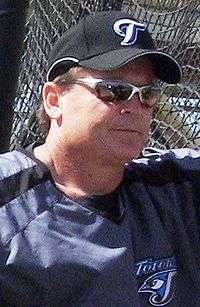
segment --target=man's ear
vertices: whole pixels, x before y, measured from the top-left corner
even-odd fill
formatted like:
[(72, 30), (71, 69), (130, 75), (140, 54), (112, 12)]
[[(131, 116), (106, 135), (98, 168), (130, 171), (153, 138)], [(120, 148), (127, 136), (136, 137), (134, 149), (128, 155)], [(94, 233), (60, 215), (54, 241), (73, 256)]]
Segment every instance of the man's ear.
[(50, 119), (59, 119), (61, 115), (61, 112), (58, 101), (59, 101), (60, 92), (59, 88), (55, 83), (51, 82), (46, 82), (43, 87), (42, 95), (43, 97), (43, 102), (45, 110)]

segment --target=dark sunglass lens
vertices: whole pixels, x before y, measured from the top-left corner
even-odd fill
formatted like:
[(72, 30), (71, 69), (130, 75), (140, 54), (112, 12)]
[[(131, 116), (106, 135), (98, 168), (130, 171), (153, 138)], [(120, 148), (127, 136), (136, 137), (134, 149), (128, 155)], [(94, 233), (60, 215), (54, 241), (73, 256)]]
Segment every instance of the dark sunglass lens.
[(99, 98), (104, 101), (113, 101), (115, 99), (115, 95), (113, 91), (108, 87), (108, 85), (102, 82), (100, 83), (98, 83), (95, 88), (97, 93), (98, 98)]
[(141, 102), (147, 106), (151, 107), (155, 105), (159, 102), (161, 94), (160, 89), (155, 88), (151, 87), (147, 88), (145, 88), (140, 91), (140, 98)]
[(123, 85), (116, 83), (106, 82), (102, 82), (98, 84), (97, 83), (96, 89), (99, 98), (105, 101), (111, 101), (109, 102), (116, 101), (123, 101), (128, 99), (132, 92), (132, 88), (129, 86)]
[(128, 99), (130, 96), (132, 92), (132, 88), (128, 85), (122, 85), (124, 84), (120, 85), (120, 84), (116, 86), (115, 99), (117, 101), (123, 101), (128, 100)]

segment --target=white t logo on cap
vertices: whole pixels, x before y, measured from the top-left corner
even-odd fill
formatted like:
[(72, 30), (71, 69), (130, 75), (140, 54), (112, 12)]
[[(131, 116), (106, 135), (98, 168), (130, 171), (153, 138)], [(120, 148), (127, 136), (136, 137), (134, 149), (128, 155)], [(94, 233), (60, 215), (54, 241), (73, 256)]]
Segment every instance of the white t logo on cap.
[(140, 31), (144, 31), (146, 28), (147, 27), (143, 24), (138, 22), (131, 19), (120, 19), (114, 23), (113, 28), (115, 32), (116, 33), (121, 36), (125, 38), (123, 40), (120, 44), (124, 46), (132, 45), (133, 44), (137, 41), (138, 33)]

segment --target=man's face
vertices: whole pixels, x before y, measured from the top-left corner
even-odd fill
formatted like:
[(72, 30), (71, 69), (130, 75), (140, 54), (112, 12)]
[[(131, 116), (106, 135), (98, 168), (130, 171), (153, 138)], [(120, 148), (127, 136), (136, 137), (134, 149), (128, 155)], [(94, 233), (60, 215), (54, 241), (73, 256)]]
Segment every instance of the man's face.
[[(133, 96), (130, 101), (126, 101), (116, 104), (110, 104), (101, 100), (96, 96), (95, 91), (82, 84), (74, 84), (70, 90), (63, 91), (59, 98), (59, 105), (62, 116), (59, 124), (53, 126), (62, 148), (68, 152), (75, 152), (81, 157), (82, 154), (89, 159), (98, 159), (106, 161), (110, 163), (119, 163), (123, 164), (138, 156), (147, 140), (149, 132), (149, 128), (153, 110), (152, 108), (148, 108), (141, 104), (137, 95)], [(100, 78), (106, 80), (117, 80), (126, 81), (137, 86), (148, 85), (155, 81), (155, 77), (151, 65), (147, 59), (143, 58), (134, 61), (117, 70), (102, 72), (83, 70), (77, 71), (76, 78)]]

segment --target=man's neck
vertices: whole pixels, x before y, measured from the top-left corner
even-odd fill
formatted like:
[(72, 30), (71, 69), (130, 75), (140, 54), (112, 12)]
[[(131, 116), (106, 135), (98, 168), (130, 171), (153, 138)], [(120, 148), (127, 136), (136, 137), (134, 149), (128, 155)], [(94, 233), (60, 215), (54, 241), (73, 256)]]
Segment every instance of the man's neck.
[(50, 150), (47, 144), (42, 145), (34, 149), (34, 155), (45, 164), (46, 164), (49, 169), (57, 187), (66, 195), (74, 199), (85, 196), (96, 195), (102, 195), (107, 194), (111, 192), (119, 185), (123, 178), (124, 169), (122, 165), (118, 165), (113, 163), (109, 163), (109, 161), (105, 161), (98, 159), (88, 159), (87, 154), (80, 154), (74, 153), (74, 154), (61, 151), (57, 148), (54, 150)]

